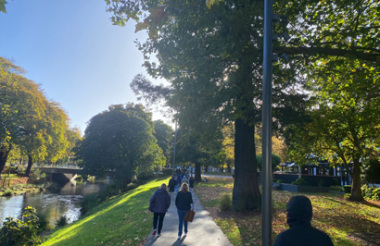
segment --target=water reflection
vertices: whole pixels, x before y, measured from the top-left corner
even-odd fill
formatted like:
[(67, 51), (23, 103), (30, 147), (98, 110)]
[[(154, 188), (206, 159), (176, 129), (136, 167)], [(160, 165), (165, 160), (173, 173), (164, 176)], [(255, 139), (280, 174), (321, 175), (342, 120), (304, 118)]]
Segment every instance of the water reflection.
[(67, 183), (64, 187), (63, 186), (57, 194), (52, 194), (40, 193), (9, 197), (0, 197), (0, 217), (3, 222), (6, 217), (20, 218), (22, 213), (22, 209), (28, 206), (34, 207), (37, 211), (37, 213), (45, 216), (49, 224), (49, 228), (54, 228), (58, 219), (64, 215), (67, 219), (68, 223), (75, 221), (81, 216), (80, 208), (80, 203), (84, 196), (102, 191), (106, 188), (106, 184), (102, 182), (95, 183), (89, 183), (81, 185), (72, 185), (71, 183)]

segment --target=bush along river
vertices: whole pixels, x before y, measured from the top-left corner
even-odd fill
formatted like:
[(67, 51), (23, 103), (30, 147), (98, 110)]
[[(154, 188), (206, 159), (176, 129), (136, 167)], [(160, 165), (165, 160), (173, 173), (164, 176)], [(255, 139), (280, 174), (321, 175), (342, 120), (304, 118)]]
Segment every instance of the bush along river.
[(37, 214), (40, 218), (43, 217), (47, 223), (46, 229), (51, 229), (55, 228), (58, 221), (64, 216), (68, 224), (79, 219), (81, 215), (81, 202), (84, 196), (100, 192), (107, 188), (107, 181), (97, 181), (93, 183), (89, 182), (75, 185), (69, 182), (62, 187), (58, 187), (55, 192), (27, 193), (23, 195), (18, 195), (10, 197), (0, 197), (0, 213), (1, 221), (4, 221), (6, 217), (20, 218), (25, 207), (30, 206), (37, 210)]

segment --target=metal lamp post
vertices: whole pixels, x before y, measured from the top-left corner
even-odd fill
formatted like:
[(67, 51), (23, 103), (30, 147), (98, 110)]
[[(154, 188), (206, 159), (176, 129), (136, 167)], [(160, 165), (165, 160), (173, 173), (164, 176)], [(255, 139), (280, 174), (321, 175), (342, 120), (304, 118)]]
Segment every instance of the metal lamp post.
[(262, 145), (262, 161), (263, 165), (262, 180), (262, 190), (263, 194), (262, 201), (262, 246), (271, 246), (272, 218), (272, 164), (272, 156), (271, 154), (272, 150), (271, 135), (272, 113), (271, 109), (272, 101), (272, 57), (273, 19), (273, 0), (265, 0), (264, 7), (264, 41), (263, 64), (263, 94), (262, 117), (263, 140)]

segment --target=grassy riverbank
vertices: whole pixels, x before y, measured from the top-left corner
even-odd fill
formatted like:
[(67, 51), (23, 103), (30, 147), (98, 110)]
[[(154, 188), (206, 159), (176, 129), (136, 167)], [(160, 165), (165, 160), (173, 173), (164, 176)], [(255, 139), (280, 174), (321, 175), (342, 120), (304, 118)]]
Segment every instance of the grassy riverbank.
[(156, 179), (135, 189), (110, 199), (91, 210), (81, 219), (67, 226), (52, 233), (45, 241), (42, 245), (46, 246), (49, 245), (59, 246), (68, 245), (87, 245), (91, 246), (102, 245), (142, 245), (146, 237), (151, 232), (152, 215), (148, 210), (149, 200), (154, 191), (164, 182), (168, 183), (168, 178), (163, 179)]
[[(309, 197), (312, 201), (314, 213), (312, 225), (328, 233), (336, 246), (367, 245), (371, 246), (379, 245), (380, 239), (380, 202), (369, 200), (363, 203), (352, 202), (344, 199), (342, 195), (330, 194), (329, 193), (319, 194), (302, 194)], [(233, 183), (233, 179), (212, 178), (208, 178), (208, 182), (198, 184), (195, 188), (197, 194), (202, 204), (218, 224), (234, 246), (247, 245), (261, 245), (261, 213), (256, 212), (238, 213), (230, 211), (228, 212), (223, 212), (217, 207), (222, 194), (232, 194)], [(274, 205), (272, 229), (273, 227), (273, 238), (282, 231), (288, 228), (286, 221), (286, 204), (290, 197), (301, 193), (293, 193), (285, 191), (273, 191), (273, 207)]]

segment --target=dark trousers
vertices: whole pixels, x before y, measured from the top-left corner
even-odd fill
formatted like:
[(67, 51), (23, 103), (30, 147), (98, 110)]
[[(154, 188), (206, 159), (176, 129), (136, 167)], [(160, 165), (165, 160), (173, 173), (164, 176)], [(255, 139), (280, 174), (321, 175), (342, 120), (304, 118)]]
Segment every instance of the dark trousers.
[(166, 213), (155, 213), (154, 211), (153, 226), (154, 230), (156, 230), (157, 228), (157, 223), (158, 221), (158, 234), (162, 233), (161, 232), (162, 227), (164, 218)]

